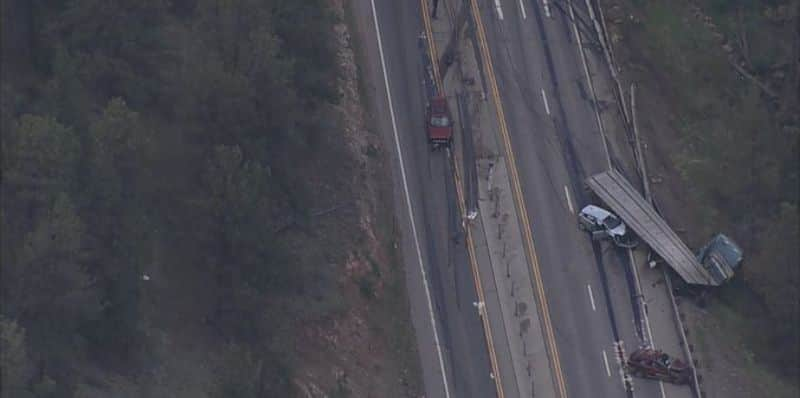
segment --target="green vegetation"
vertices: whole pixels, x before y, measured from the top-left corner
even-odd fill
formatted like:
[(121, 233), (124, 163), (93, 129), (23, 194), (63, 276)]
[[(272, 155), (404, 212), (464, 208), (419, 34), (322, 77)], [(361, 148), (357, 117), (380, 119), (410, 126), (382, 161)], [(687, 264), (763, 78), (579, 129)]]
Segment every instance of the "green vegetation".
[[(10, 0), (2, 2), (2, 215), (2, 236), (0, 340), (2, 347), (2, 397), (72, 397), (101, 386), (126, 385), (127, 394), (112, 391), (105, 396), (162, 396), (131, 385), (150, 377), (157, 334), (152, 324), (179, 325), (217, 355), (210, 367), (209, 397), (292, 396), (294, 324), (303, 320), (320, 319), (343, 309), (336, 267), (322, 265), (342, 263), (336, 247), (357, 233), (352, 225), (337, 225), (340, 236), (321, 236), (334, 229), (312, 226), (311, 211), (351, 200), (352, 159), (346, 157), (330, 108), (338, 101), (336, 55), (331, 33), (335, 19), (325, 0), (36, 0)], [(121, 382), (92, 381), (98, 372), (120, 378)], [(372, 297), (375, 275), (367, 276), (364, 294)]]
[[(735, 350), (737, 358), (736, 363), (749, 382), (748, 391), (759, 391), (759, 396), (770, 397), (796, 397), (798, 386), (793, 384), (793, 381), (772, 372), (760, 362), (755, 360), (756, 356), (752, 351), (749, 342), (750, 336), (745, 333), (736, 333), (730, 331), (742, 331), (747, 332), (753, 329), (751, 320), (743, 315), (741, 311), (733, 306), (724, 303), (714, 306), (714, 310), (704, 315), (703, 327), (692, 328), (690, 338), (699, 352), (712, 352), (724, 347), (730, 350)], [(729, 365), (724, 358), (717, 362), (711, 357), (704, 357), (701, 363), (701, 375), (705, 369), (711, 368), (715, 372), (723, 372), (730, 371)]]
[(745, 262), (737, 280), (720, 291), (721, 311), (728, 307), (748, 323), (737, 323), (732, 333), (742, 333), (757, 362), (769, 364), (787, 379), (796, 380), (800, 373), (800, 265), (798, 205), (800, 182), (800, 82), (798, 6), (796, 2), (780, 0), (706, 0), (680, 2), (660, 1), (634, 1), (632, 8), (641, 19), (627, 26), (626, 43), (638, 62), (642, 62), (675, 117), (671, 127), (680, 132), (679, 151), (673, 159), (691, 189), (704, 217), (692, 226), (704, 229), (700, 235), (708, 237), (715, 231), (724, 231), (732, 235), (745, 249)]

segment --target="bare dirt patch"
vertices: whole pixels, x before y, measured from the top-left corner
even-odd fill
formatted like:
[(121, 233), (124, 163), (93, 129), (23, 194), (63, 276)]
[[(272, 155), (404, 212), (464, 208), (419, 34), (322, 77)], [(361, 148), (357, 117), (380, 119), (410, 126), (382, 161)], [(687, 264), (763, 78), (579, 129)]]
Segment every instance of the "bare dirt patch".
[[(405, 293), (403, 270), (394, 250), (391, 224), (391, 193), (386, 190), (391, 188), (380, 181), (388, 181), (389, 170), (380, 138), (368, 130), (364, 109), (361, 103), (355, 56), (348, 26), (341, 22), (335, 28), (340, 49), (338, 65), (342, 72), (339, 88), (341, 100), (335, 112), (341, 119), (341, 128), (348, 154), (354, 161), (355, 168), (351, 182), (355, 194), (348, 206), (353, 206), (354, 211), (346, 213), (354, 218), (344, 221), (355, 226), (351, 236), (343, 236), (334, 221), (317, 233), (337, 236), (338, 249), (344, 252), (342, 263), (335, 266), (341, 271), (337, 279), (346, 310), (338, 314), (301, 325), (295, 348), (299, 355), (297, 372), (294, 382), (303, 397), (415, 397), (421, 394), (418, 364)], [(341, 0), (332, 0), (340, 21), (344, 19), (344, 6)]]

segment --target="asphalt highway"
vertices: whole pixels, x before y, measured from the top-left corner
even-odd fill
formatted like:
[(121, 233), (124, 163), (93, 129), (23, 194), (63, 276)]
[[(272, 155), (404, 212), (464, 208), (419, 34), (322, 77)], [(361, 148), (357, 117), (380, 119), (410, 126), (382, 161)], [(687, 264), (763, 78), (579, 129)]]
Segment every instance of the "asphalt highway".
[[(623, 386), (615, 345), (620, 341), (625, 349), (634, 349), (642, 342), (636, 333), (634, 308), (631, 297), (634, 291), (618, 250), (607, 243), (593, 242), (576, 227), (575, 213), (591, 200), (581, 184), (586, 176), (606, 170), (610, 162), (602, 140), (568, 14), (563, 13), (566, 2), (550, 2), (549, 18), (542, 1), (499, 0), (480, 2), (482, 17), (512, 146), (515, 153), (520, 182), (539, 262), (568, 396), (581, 397), (623, 397), (629, 394)], [(636, 382), (635, 396), (656, 397), (661, 395), (658, 383)]]
[(393, 173), (398, 224), (402, 235), (401, 248), (408, 272), (407, 286), (421, 361), (427, 397), (491, 397), (495, 395), (495, 385), (490, 376), (490, 363), (480, 318), (474, 303), (478, 301), (475, 285), (470, 272), (453, 177), (452, 162), (445, 150), (432, 151), (425, 130), (425, 104), (434, 87), (426, 67), (427, 48), (419, 36), (423, 30), (419, 1), (377, 1), (363, 0), (356, 3), (354, 8), (364, 58), (363, 79), (370, 84), (370, 100), (376, 126), (390, 137), (395, 173)]
[[(637, 328), (638, 315), (626, 254), (604, 242), (594, 242), (577, 228), (575, 213), (591, 200), (582, 185), (585, 177), (605, 170), (616, 160), (603, 143), (576, 43), (573, 26), (566, 12), (568, 2), (544, 0), (478, 0), (480, 15), (507, 128), (525, 211), (542, 277), (528, 282), (543, 289), (566, 393), (570, 397), (664, 397), (660, 383), (636, 380), (634, 392), (625, 391), (617, 345), (629, 352), (643, 342)], [(445, 151), (431, 151), (424, 131), (425, 103), (434, 88), (425, 57), (428, 50), (420, 36), (424, 30), (419, 1), (358, 0), (353, 7), (363, 58), (361, 68), (376, 128), (384, 134), (392, 153), (396, 216), (402, 236), (400, 246), (408, 271), (407, 286), (427, 397), (496, 397), (486, 339), (474, 302), (478, 301), (465, 244), (453, 178), (452, 162)], [(586, 19), (583, 0), (575, 3), (578, 16)]]

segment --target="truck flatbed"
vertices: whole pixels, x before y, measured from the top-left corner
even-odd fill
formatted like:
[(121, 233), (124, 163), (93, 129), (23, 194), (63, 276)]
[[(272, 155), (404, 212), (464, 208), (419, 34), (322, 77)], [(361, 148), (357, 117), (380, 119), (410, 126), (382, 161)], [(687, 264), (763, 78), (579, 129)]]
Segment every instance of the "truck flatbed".
[(625, 222), (646, 243), (672, 268), (689, 284), (719, 286), (733, 274), (733, 270), (727, 269), (716, 273), (721, 276), (715, 278), (698, 260), (694, 253), (690, 250), (657, 212), (627, 180), (623, 175), (613, 169), (587, 178), (587, 183), (591, 190)]

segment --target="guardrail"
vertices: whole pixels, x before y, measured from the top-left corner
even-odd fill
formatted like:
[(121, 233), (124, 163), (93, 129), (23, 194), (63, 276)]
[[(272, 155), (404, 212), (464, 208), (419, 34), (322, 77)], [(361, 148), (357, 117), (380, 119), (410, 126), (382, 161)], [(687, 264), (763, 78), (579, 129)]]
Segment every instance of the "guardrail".
[(700, 385), (699, 377), (688, 342), (684, 327), (677, 305), (676, 299), (674, 295), (670, 276), (664, 268), (663, 273), (670, 299), (676, 324), (681, 338), (681, 344), (684, 350), (684, 352), (692, 370), (693, 387), (693, 391), (696, 397), (702, 398), (703, 394)]

